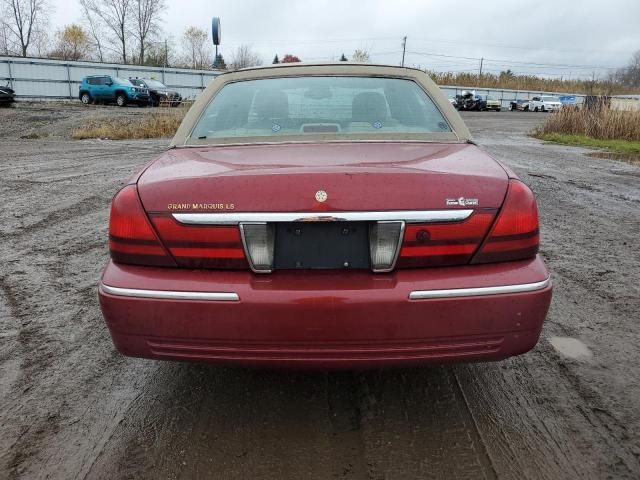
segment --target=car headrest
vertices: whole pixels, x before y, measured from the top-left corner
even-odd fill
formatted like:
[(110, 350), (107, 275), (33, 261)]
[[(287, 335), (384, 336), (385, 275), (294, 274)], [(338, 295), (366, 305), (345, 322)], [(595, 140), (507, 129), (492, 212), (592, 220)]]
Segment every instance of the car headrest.
[(388, 111), (386, 99), (381, 93), (373, 92), (364, 92), (354, 96), (352, 103), (352, 122), (368, 122), (370, 123), (387, 119), (388, 115)]
[(288, 118), (289, 114), (288, 94), (280, 90), (270, 89), (268, 90), (259, 90), (256, 94), (254, 100), (254, 109), (259, 118), (266, 119)]

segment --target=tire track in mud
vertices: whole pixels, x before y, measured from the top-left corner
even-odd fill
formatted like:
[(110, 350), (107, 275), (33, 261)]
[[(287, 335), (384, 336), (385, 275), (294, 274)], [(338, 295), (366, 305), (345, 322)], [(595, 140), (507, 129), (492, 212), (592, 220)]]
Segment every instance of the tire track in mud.
[[(510, 407), (509, 403), (492, 399), (501, 388), (481, 390), (472, 383), (467, 384), (470, 397), (478, 406), (481, 429), (491, 436), (492, 454), (498, 461), (499, 470), (526, 478), (640, 478), (640, 420), (638, 404), (631, 399), (640, 398), (640, 375), (637, 367), (639, 334), (636, 320), (640, 312), (639, 284), (640, 277), (639, 248), (640, 218), (635, 207), (640, 197), (640, 188), (633, 178), (638, 175), (638, 168), (619, 163), (587, 158), (582, 149), (545, 145), (547, 155), (536, 155), (542, 145), (538, 142), (520, 149), (521, 154), (514, 159), (508, 147), (490, 142), (489, 148), (498, 158), (505, 159), (517, 171), (524, 170), (529, 174), (525, 177), (539, 197), (543, 249), (554, 280), (554, 299), (541, 341), (535, 351), (507, 363), (516, 363), (522, 377), (505, 371), (505, 377), (516, 381), (515, 396), (524, 411), (511, 410), (518, 435), (511, 433), (496, 415), (503, 409), (491, 414), (489, 407)], [(587, 361), (569, 360), (553, 350), (547, 338), (555, 335), (580, 339), (592, 350), (593, 358)], [(528, 450), (538, 451), (538, 456), (524, 457), (509, 447), (513, 444), (529, 445)], [(536, 402), (532, 403), (517, 393), (528, 390)], [(535, 380), (535, 384), (525, 384), (527, 378)]]
[(219, 478), (299, 478), (392, 479), (419, 478), (494, 479), (496, 475), (452, 371), (444, 367), (426, 371), (336, 372), (318, 374), (220, 369), (204, 365), (161, 364), (142, 396), (131, 406), (88, 472), (89, 478), (198, 478), (215, 474)]
[(429, 478), (484, 479), (495, 479), (496, 474), (463, 396), (456, 383), (454, 367), (442, 367), (379, 372), (362, 374), (366, 403), (363, 415), (366, 419), (364, 439), (367, 459), (370, 464), (370, 478), (379, 479)]
[(20, 225), (16, 231), (12, 233), (5, 233), (5, 235), (19, 239), (22, 237), (29, 236), (60, 222), (70, 220), (77, 221), (79, 218), (105, 208), (109, 203), (109, 199), (101, 196), (92, 195), (79, 201), (71, 203), (61, 208), (46, 213), (44, 217), (32, 223), (24, 225)]
[[(2, 200), (11, 199), (10, 208), (3, 210), (1, 221), (5, 229), (11, 225), (11, 231), (2, 234), (0, 274), (3, 282), (0, 302), (6, 297), (16, 333), (8, 339), (11, 361), (1, 364), (2, 385), (7, 385), (0, 411), (0, 424), (7, 435), (0, 439), (0, 478), (41, 478), (45, 477), (68, 478), (84, 464), (89, 445), (98, 438), (97, 430), (113, 428), (104, 414), (112, 410), (115, 417), (127, 405), (126, 398), (132, 394), (130, 379), (124, 387), (114, 379), (131, 377), (131, 373), (118, 374), (125, 359), (114, 353), (97, 308), (95, 282), (106, 256), (106, 221), (110, 199), (126, 174), (111, 172), (133, 171), (141, 161), (137, 160), (138, 150), (124, 151), (123, 147), (108, 152), (109, 163), (96, 150), (87, 161), (86, 145), (81, 149), (63, 142), (45, 142), (46, 147), (25, 155), (11, 155), (13, 149), (28, 149), (30, 141), (9, 146), (9, 156), (14, 163), (3, 162)], [(119, 401), (111, 400), (107, 393), (117, 386), (122, 392)], [(99, 149), (114, 149), (110, 144)], [(68, 178), (58, 179), (62, 172)]]

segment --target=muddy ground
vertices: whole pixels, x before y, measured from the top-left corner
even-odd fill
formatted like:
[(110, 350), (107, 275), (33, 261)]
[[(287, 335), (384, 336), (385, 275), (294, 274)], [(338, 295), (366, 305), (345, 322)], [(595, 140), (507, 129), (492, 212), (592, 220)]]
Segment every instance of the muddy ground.
[(538, 194), (542, 226), (542, 250), (555, 284), (554, 299), (539, 345), (527, 355), (497, 363), (382, 371), (322, 373), (246, 370), (129, 359), (115, 352), (97, 306), (96, 284), (107, 257), (106, 230), (110, 198), (127, 175), (163, 149), (167, 141), (73, 141), (65, 138), (71, 128), (92, 115), (142, 115), (149, 110), (30, 105), (0, 111), (0, 478), (53, 479), (99, 478), (344, 479), (484, 478), (521, 479), (640, 479), (640, 167), (617, 161), (589, 157), (584, 149), (544, 144), (525, 135), (545, 114), (503, 112), (470, 114), (465, 117), (478, 142), (514, 169)]

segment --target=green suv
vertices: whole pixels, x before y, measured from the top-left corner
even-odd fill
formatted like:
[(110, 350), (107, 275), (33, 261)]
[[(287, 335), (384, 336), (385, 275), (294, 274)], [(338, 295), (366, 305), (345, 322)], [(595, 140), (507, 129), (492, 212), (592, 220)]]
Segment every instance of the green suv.
[(119, 106), (123, 107), (129, 103), (134, 103), (143, 106), (148, 106), (150, 99), (149, 92), (147, 88), (135, 86), (127, 79), (105, 75), (98, 76), (88, 76), (83, 78), (79, 88), (79, 98), (83, 104), (98, 103), (115, 103)]

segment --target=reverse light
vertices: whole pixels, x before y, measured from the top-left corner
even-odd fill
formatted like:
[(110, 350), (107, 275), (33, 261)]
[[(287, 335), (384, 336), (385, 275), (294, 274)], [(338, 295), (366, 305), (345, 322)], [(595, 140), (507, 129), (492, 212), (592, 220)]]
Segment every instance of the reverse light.
[(485, 242), (473, 259), (473, 264), (519, 260), (533, 257), (537, 254), (539, 245), (539, 228), (537, 204), (534, 196), (530, 189), (523, 183), (517, 180), (511, 180), (505, 201), (497, 219)]
[(267, 273), (271, 272), (273, 268), (274, 250), (274, 241), (275, 237), (273, 224), (261, 223), (244, 223), (240, 225), (243, 241), (250, 265), (253, 271), (259, 273)]
[(371, 267), (374, 272), (384, 272), (392, 270), (396, 261), (398, 250), (398, 245), (402, 236), (402, 232), (404, 228), (404, 222), (398, 221), (379, 221), (371, 225), (369, 233), (370, 241), (370, 251)]
[(109, 223), (109, 243), (110, 255), (114, 262), (132, 264), (156, 266), (176, 266), (161, 244), (149, 222), (139, 199), (136, 185), (127, 185), (113, 197)]

